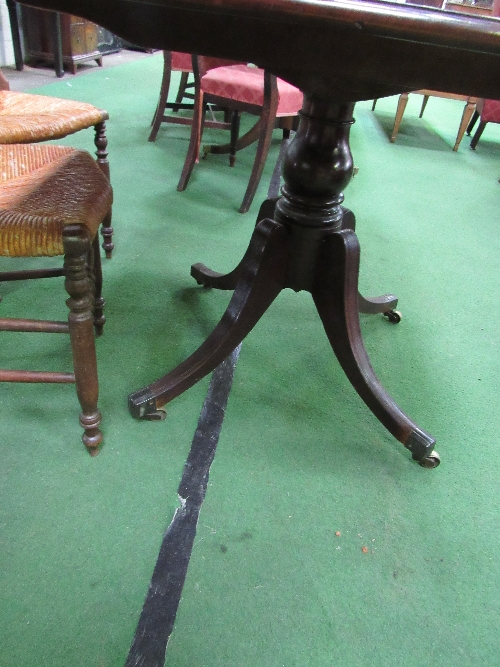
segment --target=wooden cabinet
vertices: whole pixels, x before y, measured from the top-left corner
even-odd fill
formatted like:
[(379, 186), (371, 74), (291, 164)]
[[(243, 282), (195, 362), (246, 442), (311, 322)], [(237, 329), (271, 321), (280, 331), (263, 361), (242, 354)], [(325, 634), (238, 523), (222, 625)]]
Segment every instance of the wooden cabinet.
[(62, 64), (69, 69), (72, 73), (76, 73), (77, 65), (86, 61), (95, 60), (102, 67), (102, 55), (98, 48), (98, 26), (90, 21), (68, 14), (36, 9), (22, 5), (22, 20), (25, 49), (25, 58), (29, 61), (42, 61), (53, 63), (58, 49), (58, 42), (60, 38), (60, 49), (62, 56)]

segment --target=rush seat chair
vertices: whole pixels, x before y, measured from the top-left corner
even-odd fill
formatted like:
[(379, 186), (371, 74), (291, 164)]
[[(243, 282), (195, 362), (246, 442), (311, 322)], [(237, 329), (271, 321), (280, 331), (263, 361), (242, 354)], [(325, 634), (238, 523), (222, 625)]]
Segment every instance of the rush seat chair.
[[(96, 148), (97, 164), (108, 180), (110, 176), (107, 148), (106, 122), (109, 118), (108, 112), (86, 103), (36, 94), (11, 91), (8, 81), (0, 70), (0, 144), (16, 144), (35, 143), (62, 138), (88, 128), (94, 127), (94, 141)], [(107, 258), (111, 258), (114, 245), (112, 239), (114, 230), (111, 224), (111, 209), (102, 223), (103, 249)]]
[[(99, 226), (109, 213), (112, 202), (112, 192), (109, 182), (89, 153), (71, 148), (46, 144), (26, 145), (0, 145), (0, 256), (12, 258), (25, 258), (63, 256), (63, 265), (55, 268), (25, 268), (20, 270), (0, 272), (0, 282), (65, 276), (69, 314), (66, 321), (37, 320), (14, 317), (0, 317), (0, 331), (23, 332), (69, 333), (74, 372), (54, 372), (23, 370), (0, 370), (0, 382), (57, 383), (74, 383), (81, 408), (80, 424), (84, 431), (82, 439), (90, 454), (96, 455), (103, 436), (100, 429), (101, 415), (98, 406), (98, 379), (94, 331), (99, 336), (104, 326), (101, 265), (98, 235)], [(13, 295), (4, 296), (0, 309), (14, 309)], [(62, 288), (58, 280), (51, 286)]]

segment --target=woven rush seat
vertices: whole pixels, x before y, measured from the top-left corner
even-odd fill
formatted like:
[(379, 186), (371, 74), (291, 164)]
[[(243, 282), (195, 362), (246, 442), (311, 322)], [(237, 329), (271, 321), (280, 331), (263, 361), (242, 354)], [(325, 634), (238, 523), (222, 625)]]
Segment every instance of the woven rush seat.
[(13, 257), (55, 256), (63, 254), (62, 231), (67, 224), (85, 224), (94, 238), (103, 217), (110, 207), (110, 187), (104, 187), (101, 173), (88, 153), (67, 147), (44, 145), (0, 145), (0, 254)]
[(89, 104), (80, 102), (33, 94), (9, 91), (0, 91), (0, 143), (5, 144), (30, 143), (61, 138), (92, 126), (109, 119), (108, 113)]
[(98, 386), (94, 333), (101, 334), (105, 320), (103, 313), (104, 301), (101, 296), (102, 280), (98, 235), (99, 226), (108, 214), (112, 203), (112, 191), (109, 182), (89, 153), (71, 148), (44, 144), (0, 145), (0, 255), (13, 258), (64, 255), (64, 267), (0, 272), (0, 282), (64, 276), (66, 292), (70, 295), (66, 302), (70, 311), (67, 322), (61, 322), (7, 318), (0, 318), (0, 331), (24, 331), (54, 333), (69, 333), (73, 357), (74, 373), (0, 370), (0, 382), (52, 382), (75, 383), (81, 407), (80, 423), (84, 431), (82, 439), (91, 454), (95, 455), (102, 440), (100, 428), (101, 416), (97, 406)]
[[(109, 118), (108, 112), (87, 103), (38, 94), (16, 92), (10, 90), (9, 82), (0, 70), (0, 144), (16, 144), (35, 143), (62, 138), (88, 128), (94, 128), (94, 142), (96, 149), (97, 164), (109, 181), (110, 174), (107, 149), (106, 122)], [(103, 248), (107, 257), (111, 258), (114, 246), (112, 239), (114, 231), (111, 224), (111, 209), (101, 224), (101, 231), (103, 238)]]

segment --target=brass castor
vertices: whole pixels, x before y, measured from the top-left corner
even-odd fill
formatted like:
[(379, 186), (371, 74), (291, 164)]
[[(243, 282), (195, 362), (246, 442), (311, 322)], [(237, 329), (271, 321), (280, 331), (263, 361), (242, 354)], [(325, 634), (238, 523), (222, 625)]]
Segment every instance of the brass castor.
[(402, 318), (402, 315), (400, 311), (394, 310), (390, 310), (383, 313), (383, 316), (387, 318), (389, 322), (396, 324), (401, 322)]
[(434, 449), (428, 456), (418, 462), (422, 467), (430, 469), (436, 468), (440, 463), (440, 456)]

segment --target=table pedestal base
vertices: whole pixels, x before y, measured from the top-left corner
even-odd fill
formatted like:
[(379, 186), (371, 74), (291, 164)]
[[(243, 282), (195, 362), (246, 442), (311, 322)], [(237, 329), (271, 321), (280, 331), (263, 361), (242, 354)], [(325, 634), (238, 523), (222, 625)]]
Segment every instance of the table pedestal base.
[[(267, 217), (257, 224), (248, 249), (241, 263), (230, 274), (218, 274), (200, 264), (193, 265), (192, 274), (199, 283), (209, 287), (234, 290), (233, 296), (224, 315), (212, 333), (195, 353), (169, 373), (145, 388), (130, 395), (129, 408), (135, 418), (161, 418), (158, 409), (189, 388), (216, 368), (248, 334), (281, 291), (286, 288), (291, 246), (289, 233), (283, 225)], [(410, 450), (414, 459), (432, 468), (437, 462), (433, 449), (435, 440), (421, 429), (401, 411), (377, 379), (363, 344), (358, 315), (358, 294), (359, 244), (355, 233), (347, 228), (325, 234), (312, 285), (310, 290), (332, 348), (349, 380), (370, 409), (391, 434)], [(380, 297), (378, 312), (386, 311), (387, 297)], [(365, 300), (373, 306), (373, 313), (377, 311), (377, 301)]]
[(433, 449), (435, 440), (416, 425), (396, 404), (377, 379), (362, 341), (358, 311), (359, 305), (369, 312), (386, 312), (397, 302), (393, 294), (375, 299), (364, 299), (358, 295), (359, 245), (354, 229), (354, 215), (342, 206), (342, 191), (352, 177), (352, 160), (347, 140), (352, 118), (353, 105), (340, 105), (306, 99), (298, 132), (288, 150), (284, 168), (285, 183), (281, 198), (264, 202), (247, 251), (238, 266), (229, 274), (218, 274), (199, 264), (192, 266), (192, 274), (199, 283), (214, 288), (235, 290), (221, 321), (196, 352), (170, 372), (155, 382), (129, 396), (129, 410), (135, 418), (158, 419), (165, 415), (160, 408), (214, 370), (244, 339), (283, 289), (305, 290), (311, 293), (333, 351), (352, 385), (374, 414), (396, 439), (411, 451), (413, 458), (426, 467), (435, 467), (440, 461)]

